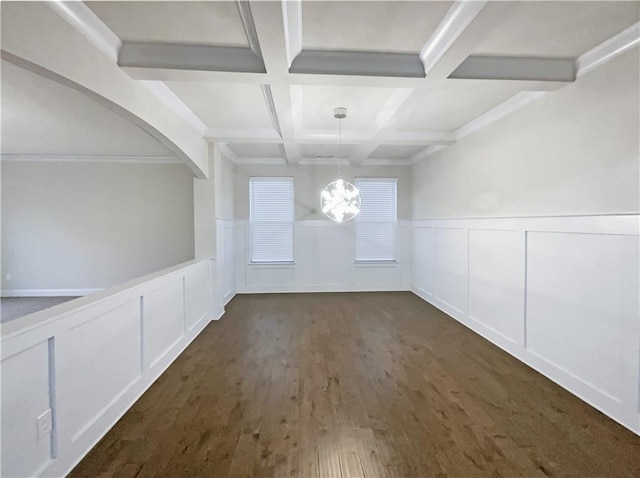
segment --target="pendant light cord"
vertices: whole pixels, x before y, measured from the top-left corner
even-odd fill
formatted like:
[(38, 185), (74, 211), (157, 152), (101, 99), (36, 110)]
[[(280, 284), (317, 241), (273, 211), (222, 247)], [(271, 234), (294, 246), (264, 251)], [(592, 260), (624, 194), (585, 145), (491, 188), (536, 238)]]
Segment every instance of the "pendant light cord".
[(341, 180), (341, 160), (342, 140), (342, 118), (339, 118), (339, 139), (338, 160), (338, 176)]

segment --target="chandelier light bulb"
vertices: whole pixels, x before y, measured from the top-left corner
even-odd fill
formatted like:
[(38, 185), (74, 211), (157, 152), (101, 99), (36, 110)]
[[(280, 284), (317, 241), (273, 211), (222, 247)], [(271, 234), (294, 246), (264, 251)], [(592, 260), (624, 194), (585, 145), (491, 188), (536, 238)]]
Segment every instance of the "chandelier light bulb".
[(353, 219), (360, 211), (360, 205), (361, 203), (359, 190), (352, 184), (342, 179), (338, 179), (325, 187), (321, 193), (321, 208), (323, 213), (332, 220), (339, 223)]

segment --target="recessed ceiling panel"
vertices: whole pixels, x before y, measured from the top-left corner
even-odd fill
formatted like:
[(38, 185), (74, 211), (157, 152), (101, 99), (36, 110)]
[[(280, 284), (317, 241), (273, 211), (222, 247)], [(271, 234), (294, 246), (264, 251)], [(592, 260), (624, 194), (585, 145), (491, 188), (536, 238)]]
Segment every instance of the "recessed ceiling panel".
[(333, 110), (337, 107), (347, 107), (348, 115), (342, 122), (343, 131), (359, 129), (370, 129), (375, 123), (376, 117), (381, 111), (386, 101), (394, 90), (387, 88), (355, 87), (317, 86), (301, 86), (301, 93), (298, 97), (300, 104), (294, 103), (294, 107), (302, 120), (302, 125), (297, 126), (307, 129), (335, 130), (338, 134), (339, 121), (334, 118)]
[(452, 2), (423, 1), (419, 2), (388, 1), (380, 2), (343, 1), (339, 2), (313, 2), (303, 2), (302, 13), (302, 35), (303, 49), (394, 52), (418, 53), (436, 28), (452, 4)]
[(505, 101), (520, 91), (517, 82), (499, 81), (450, 80), (432, 88), (416, 91), (413, 95), (410, 102), (405, 103), (397, 113), (398, 130), (403, 131), (430, 132), (435, 131), (453, 131)]
[(93, 2), (86, 2), (89, 8), (123, 41), (148, 42), (187, 43), (227, 46), (248, 46), (236, 3), (229, 1), (203, 1), (199, 2), (183, 1), (101, 1)]
[(275, 144), (265, 143), (261, 144), (255, 143), (237, 143), (233, 144), (229, 144), (228, 146), (238, 158), (267, 158), (282, 157), (280, 146), (279, 144)]
[(2, 154), (74, 156), (78, 155), (105, 156), (151, 156), (174, 157), (172, 153), (153, 137), (128, 120), (76, 91), (6, 62), (2, 60), (2, 96), (1, 100), (2, 122)]
[(479, 43), (472, 53), (477, 54), (566, 57), (575, 58), (595, 47), (638, 21), (640, 13), (640, 2), (591, 2), (533, 1), (531, 2), (498, 2), (489, 6), (495, 10), (504, 10), (506, 15), (498, 28), (493, 29), (483, 41)]
[(273, 128), (262, 91), (259, 85), (251, 84), (210, 83), (202, 82), (166, 82), (167, 86), (210, 128), (229, 129)]
[(367, 159), (409, 159), (415, 154), (424, 149), (427, 145), (379, 145)]

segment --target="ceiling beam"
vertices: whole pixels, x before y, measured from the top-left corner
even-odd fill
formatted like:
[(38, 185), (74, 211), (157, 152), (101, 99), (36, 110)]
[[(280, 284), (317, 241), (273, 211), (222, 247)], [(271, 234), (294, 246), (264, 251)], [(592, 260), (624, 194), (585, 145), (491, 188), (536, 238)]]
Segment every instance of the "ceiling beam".
[(423, 67), (418, 56), (413, 54), (378, 52), (346, 51), (302, 50), (294, 60), (289, 69), (290, 73), (326, 75), (346, 75), (396, 77), (425, 78)]
[(425, 75), (428, 75), (432, 69), (485, 6), (487, 1), (459, 1), (454, 3), (436, 29), (421, 50), (420, 55)]
[[(313, 144), (335, 144), (339, 141), (337, 131), (311, 132), (304, 130), (299, 131), (295, 136), (286, 138), (279, 137), (272, 129), (222, 130), (210, 129), (205, 132), (205, 139), (216, 142), (233, 143), (250, 143), (296, 145)], [(346, 145), (361, 145), (375, 149), (379, 144), (392, 145), (415, 145), (452, 144), (456, 139), (454, 132), (386, 132), (372, 139), (370, 132), (347, 131), (343, 133), (342, 143)]]
[(378, 113), (372, 127), (368, 132), (368, 136), (373, 140), (354, 149), (350, 157), (351, 161), (355, 163), (361, 163), (381, 144), (385, 131), (391, 127), (395, 116), (399, 109), (404, 105), (414, 92), (414, 89), (407, 89), (397, 88), (391, 93)]
[(468, 57), (450, 74), (448, 78), (483, 80), (491, 79), (504, 80), (555, 81), (574, 82), (576, 77), (575, 59), (567, 58), (550, 58), (528, 57), (502, 56), (476, 55)]
[(240, 18), (242, 23), (245, 35), (250, 49), (258, 58), (262, 59), (262, 54), (253, 18), (251, 9), (248, 1), (236, 1)]
[(264, 64), (251, 48), (169, 43), (154, 43), (124, 42), (120, 50), (117, 64), (124, 69), (129, 68), (140, 68), (151, 69), (155, 68), (185, 70), (235, 72), (266, 73)]
[(302, 50), (302, 0), (282, 0), (282, 12), (284, 28), (285, 45), (287, 58), (287, 67), (290, 68), (295, 58), (299, 55)]

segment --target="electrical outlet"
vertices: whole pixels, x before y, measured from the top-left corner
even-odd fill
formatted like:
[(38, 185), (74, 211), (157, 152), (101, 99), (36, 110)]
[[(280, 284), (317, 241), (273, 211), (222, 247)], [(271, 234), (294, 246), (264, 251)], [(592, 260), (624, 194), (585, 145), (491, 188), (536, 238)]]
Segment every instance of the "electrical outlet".
[(37, 431), (37, 437), (38, 441), (39, 441), (46, 437), (52, 430), (52, 412), (50, 408), (49, 408), (36, 419)]
[(9, 273), (6, 274), (6, 279), (7, 281), (11, 281), (12, 277), (13, 276)]

